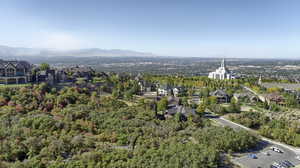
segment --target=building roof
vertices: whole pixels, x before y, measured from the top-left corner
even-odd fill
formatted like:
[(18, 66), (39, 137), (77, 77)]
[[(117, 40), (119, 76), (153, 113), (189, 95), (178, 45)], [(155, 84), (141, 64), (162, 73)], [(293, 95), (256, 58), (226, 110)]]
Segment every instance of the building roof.
[(280, 102), (284, 101), (284, 100), (283, 96), (278, 93), (269, 93), (271, 94), (266, 94), (265, 96), (268, 100), (276, 102)]
[(176, 113), (180, 113), (186, 116), (190, 115), (190, 114), (194, 115), (195, 114), (195, 110), (187, 107), (185, 107), (181, 105), (177, 106), (174, 106), (174, 107), (167, 110), (167, 114), (171, 115), (175, 115)]
[(219, 89), (211, 93), (211, 96), (215, 96), (220, 97), (220, 96), (225, 97), (223, 96), (228, 96), (228, 94), (224, 91)]
[(141, 85), (144, 87), (153, 87), (154, 85), (154, 84), (148, 81), (142, 80), (140, 80), (139, 83)]
[(10, 61), (0, 60), (0, 68), (5, 68), (9, 66), (13, 66), (15, 68), (29, 68), (32, 66), (26, 61)]
[(237, 98), (250, 97), (251, 97), (254, 95), (248, 92), (244, 92), (242, 93), (234, 93), (233, 96)]
[(167, 85), (162, 85), (158, 88), (166, 90), (170, 90), (171, 88), (171, 86)]
[(176, 89), (181, 90), (179, 91), (186, 89), (182, 86), (176, 86), (178, 87), (174, 87), (173, 90)]

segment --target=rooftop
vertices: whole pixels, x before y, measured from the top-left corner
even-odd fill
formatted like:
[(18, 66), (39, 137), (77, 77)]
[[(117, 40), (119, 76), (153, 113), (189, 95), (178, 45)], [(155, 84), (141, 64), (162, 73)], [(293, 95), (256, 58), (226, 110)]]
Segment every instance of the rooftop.
[(9, 65), (10, 65), (16, 68), (18, 67), (23, 68), (29, 68), (31, 65), (26, 61), (14, 61), (16, 60), (12, 61), (0, 60), (0, 68), (5, 68)]

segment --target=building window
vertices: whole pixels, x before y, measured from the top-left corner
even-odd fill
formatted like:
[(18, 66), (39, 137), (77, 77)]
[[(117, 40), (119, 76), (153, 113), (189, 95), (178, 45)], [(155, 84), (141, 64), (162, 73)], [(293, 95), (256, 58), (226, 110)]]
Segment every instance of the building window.
[(25, 74), (24, 73), (24, 69), (17, 69), (16, 75), (19, 76), (24, 76)]
[(8, 77), (12, 77), (15, 76), (15, 70), (12, 68), (8, 68), (7, 71), (7, 75)]
[(0, 76), (5, 76), (5, 69), (0, 69)]

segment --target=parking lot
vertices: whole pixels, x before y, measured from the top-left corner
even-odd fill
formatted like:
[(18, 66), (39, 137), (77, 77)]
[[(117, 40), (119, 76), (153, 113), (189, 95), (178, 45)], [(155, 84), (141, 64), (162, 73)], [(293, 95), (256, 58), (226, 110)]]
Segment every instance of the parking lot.
[[(242, 157), (237, 157), (233, 159), (233, 163), (234, 162), (243, 167), (250, 168), (259, 168), (257, 167), (266, 168), (270, 168), (271, 164), (272, 164), (275, 162), (289, 161), (291, 163), (296, 166), (296, 165), (300, 165), (300, 161), (295, 158), (296, 156), (297, 155), (293, 152), (287, 149), (280, 147), (281, 146), (271, 145), (277, 147), (282, 150), (283, 150), (283, 153), (279, 153), (271, 150), (270, 147), (272, 146), (269, 146), (261, 150), (256, 152), (252, 152), (251, 154), (255, 154), (257, 158), (254, 159), (254, 158), (249, 157), (249, 153), (245, 153)], [(270, 155), (266, 155), (266, 152), (270, 153), (268, 154)]]
[[(300, 156), (300, 152), (296, 150), (298, 149), (293, 149), (284, 144), (283, 144), (262, 138), (260, 143), (258, 144), (256, 148), (251, 149), (248, 151), (242, 154), (238, 154), (238, 156), (233, 158), (232, 160), (235, 164), (239, 165), (243, 168), (270, 168), (271, 165), (275, 162), (279, 163), (280, 162), (287, 161), (291, 163), (295, 166), (299, 166), (300, 165), (300, 161), (296, 159), (296, 153), (297, 151)], [(243, 130), (252, 131), (252, 130), (241, 125), (236, 123), (234, 123), (222, 117), (219, 117), (213, 114), (210, 114), (206, 116), (219, 123), (224, 126), (227, 126), (234, 129), (235, 130)], [(282, 150), (284, 152), (282, 153), (278, 153), (274, 151), (271, 150), (270, 147), (276, 147)], [(251, 154), (255, 154), (256, 158), (252, 158), (248, 156)], [(263, 154), (267, 151), (270, 155)]]

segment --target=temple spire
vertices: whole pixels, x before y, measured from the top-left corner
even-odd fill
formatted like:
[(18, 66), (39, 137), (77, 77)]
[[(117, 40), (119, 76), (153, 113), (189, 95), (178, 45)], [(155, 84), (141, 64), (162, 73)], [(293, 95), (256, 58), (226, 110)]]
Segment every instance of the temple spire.
[(226, 64), (225, 66), (225, 59), (223, 58), (221, 63), (221, 67), (224, 68), (225, 68)]
[(262, 83), (262, 75), (260, 74), (258, 82), (258, 85), (261, 85)]

